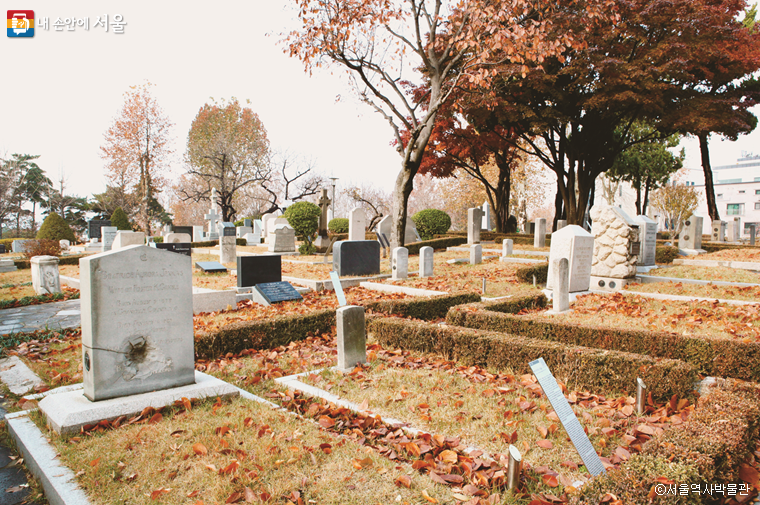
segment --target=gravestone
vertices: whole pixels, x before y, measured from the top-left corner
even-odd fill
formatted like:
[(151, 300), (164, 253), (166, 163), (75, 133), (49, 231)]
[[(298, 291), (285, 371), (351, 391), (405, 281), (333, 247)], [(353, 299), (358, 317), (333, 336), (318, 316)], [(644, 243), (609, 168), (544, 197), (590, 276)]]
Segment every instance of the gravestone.
[(470, 246), (470, 253), (469, 262), (471, 265), (482, 264), (482, 244), (475, 244)]
[(103, 245), (103, 252), (111, 251), (115, 238), (118, 231), (118, 227), (109, 226), (105, 226), (101, 228), (101, 232)]
[(712, 232), (711, 237), (713, 241), (721, 242), (725, 242), (726, 238), (727, 224), (725, 221), (719, 220), (712, 220)]
[(728, 241), (733, 243), (740, 242), (741, 238), (741, 218), (737, 217), (728, 223)]
[(555, 231), (558, 231), (567, 226), (567, 220), (558, 220), (557, 222), (557, 226)]
[(335, 243), (333, 247), (333, 269), (340, 276), (371, 275), (376, 275), (380, 273), (380, 245), (378, 241), (340, 241)]
[(491, 208), (489, 202), (485, 201), (482, 207), (482, 222), (481, 227), (483, 230), (490, 231), (492, 230), (491, 221)]
[(90, 401), (95, 401), (188, 385), (195, 383), (191, 264), (190, 259), (146, 246), (133, 246), (121, 250), (102, 253), (80, 259), (80, 272), (84, 394)]
[(180, 243), (173, 242), (171, 243), (159, 243), (151, 242), (149, 247), (151, 247), (176, 253), (191, 257), (192, 253), (192, 246), (190, 242)]
[(284, 281), (278, 282), (256, 284), (253, 288), (268, 304), (276, 303), (285, 301), (302, 300), (303, 298), (293, 286), (289, 283)]
[(259, 255), (255, 256), (237, 256), (237, 287), (251, 287), (258, 284), (267, 283), (278, 282), (282, 281), (281, 268), (281, 255)]
[(657, 222), (644, 215), (640, 215), (633, 219), (639, 226), (639, 237), (641, 244), (637, 264), (640, 266), (653, 266), (656, 262), (656, 238), (658, 226)]
[(595, 241), (591, 274), (593, 287), (607, 287), (615, 289), (621, 288), (636, 275), (638, 255), (640, 251), (639, 230), (638, 224), (620, 208), (604, 204), (597, 204), (591, 210), (590, 215), (593, 222), (592, 231)]
[(227, 268), (220, 263), (216, 261), (210, 261), (206, 262), (196, 262), (195, 267), (199, 268), (205, 273), (214, 273), (227, 272)]
[(562, 258), (567, 258), (569, 263), (569, 292), (585, 291), (589, 289), (594, 246), (594, 237), (580, 226), (574, 225), (569, 225), (561, 230), (554, 233), (552, 237), (547, 278), (547, 289), (553, 290), (553, 280), (555, 276), (553, 269), (554, 262)]
[(225, 228), (225, 231), (229, 229), (233, 234), (232, 236), (223, 236), (219, 238), (220, 246), (220, 262), (224, 264), (234, 262), (236, 261), (236, 238), (234, 235), (235, 230), (233, 226), (233, 228)]
[(535, 221), (534, 246), (536, 248), (541, 248), (545, 247), (546, 243), (546, 218), (540, 218)]
[(216, 188), (212, 188), (211, 192), (210, 203), (211, 206), (207, 214), (204, 215), (204, 219), (208, 220), (208, 232), (206, 236), (206, 240), (218, 240), (219, 236), (218, 229), (218, 223), (221, 217), (218, 212)]
[(513, 253), (513, 240), (511, 239), (505, 239), (503, 240), (502, 249), (502, 256), (511, 256)]
[(236, 230), (233, 222), (223, 222), (219, 224), (219, 236), (221, 237), (225, 236), (230, 237), (230, 236), (235, 237), (236, 235)]
[(238, 226), (240, 227), (236, 227), (236, 234), (237, 238), (243, 238), (248, 234), (253, 232), (253, 228), (249, 226), (248, 227), (244, 226)]
[(392, 252), (392, 279), (395, 280), (404, 279), (408, 278), (408, 249), (404, 247), (395, 247)]
[(245, 218), (243, 221), (243, 226), (246, 227), (252, 228), (253, 226), (253, 220), (249, 218)]
[(480, 243), (480, 233), (483, 215), (483, 211), (478, 207), (468, 209), (468, 219), (467, 226), (468, 240), (467, 244), (470, 245)]
[(5, 254), (6, 252), (6, 246), (4, 244), (0, 244), (0, 254)]
[(12, 245), (12, 253), (22, 253), (26, 251), (29, 245), (30, 241), (29, 239), (20, 239), (16, 240), (13, 240)]
[(756, 241), (756, 226), (755, 224), (751, 224), (748, 226), (749, 230), (749, 245), (750, 245), (754, 246)]
[(345, 372), (350, 371), (357, 365), (366, 363), (365, 308), (360, 306), (347, 306), (337, 309), (336, 314), (337, 340), (337, 369)]
[(112, 250), (117, 250), (132, 245), (143, 245), (145, 242), (145, 234), (142, 232), (136, 232), (123, 230), (119, 230), (116, 234), (112, 247)]
[[(408, 244), (419, 241), (416, 229), (413, 222), (409, 216), (407, 219), (405, 230), (405, 243)], [(391, 231), (393, 223), (391, 216), (385, 216), (379, 223), (376, 228), (376, 231), (385, 235), (389, 241), (391, 237)]]
[(428, 246), (423, 246), (425, 247), (420, 248), (419, 255), (420, 266), (419, 277), (429, 277), (434, 275), (434, 251), (432, 247)]
[(269, 252), (295, 252), (295, 230), (288, 225), (279, 223), (269, 235), (269, 244), (268, 248)]
[(365, 233), (366, 227), (366, 217), (363, 209), (358, 207), (351, 210), (349, 214), (349, 222), (348, 241), (363, 241), (366, 237)]
[(317, 252), (322, 253), (326, 252), (328, 245), (329, 247), (328, 228), (328, 219), (327, 212), (330, 205), (331, 201), (328, 197), (328, 189), (322, 189), (322, 193), (318, 203), (321, 210), (318, 223), (318, 235), (313, 244), (316, 248)]
[(246, 245), (249, 246), (256, 246), (260, 244), (261, 242), (261, 237), (259, 234), (249, 233), (243, 237), (246, 241)]
[(552, 293), (552, 310), (556, 313), (561, 313), (569, 310), (569, 263), (567, 258), (561, 258), (557, 260), (553, 270), (554, 278), (552, 284), (555, 288)]
[(205, 235), (203, 230), (203, 226), (194, 226), (192, 227), (193, 233), (192, 231), (193, 242), (201, 242), (205, 241)]
[(703, 217), (698, 215), (694, 214), (685, 221), (679, 237), (678, 247), (686, 254), (694, 255), (707, 253), (702, 247)]
[(191, 234), (183, 233), (178, 233), (172, 232), (164, 235), (164, 243), (185, 243), (190, 244), (192, 241)]
[[(63, 253), (68, 253), (70, 249), (70, 241), (66, 239), (63, 239), (59, 240), (59, 245)], [(2, 251), (3, 253), (4, 251), (4, 245)]]
[(38, 295), (58, 293), (62, 292), (60, 284), (59, 267), (59, 259), (55, 256), (35, 256), (30, 259), (31, 267), (32, 283), (34, 291)]
[(333, 290), (339, 303), (339, 307), (343, 307), (347, 305), (347, 302), (339, 276), (336, 271), (330, 271), (330, 278)]
[(101, 228), (106, 226), (111, 227), (111, 220), (91, 220), (86, 223), (88, 223), (88, 237), (91, 239), (95, 238), (100, 239), (101, 237)]
[(269, 222), (277, 218), (276, 214), (270, 213), (262, 215), (262, 232), (264, 239), (265, 243), (269, 243), (269, 234), (273, 229)]

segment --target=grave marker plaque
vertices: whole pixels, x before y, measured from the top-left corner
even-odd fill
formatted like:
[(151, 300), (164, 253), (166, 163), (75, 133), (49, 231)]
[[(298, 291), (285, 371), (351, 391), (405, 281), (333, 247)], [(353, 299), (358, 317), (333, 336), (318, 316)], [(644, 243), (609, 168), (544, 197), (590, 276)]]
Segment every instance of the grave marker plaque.
[(380, 273), (380, 243), (376, 241), (339, 241), (333, 245), (333, 270), (337, 272), (339, 276), (360, 275), (376, 275)]
[(274, 303), (295, 300), (302, 300), (302, 297), (291, 284), (285, 281), (278, 282), (257, 284), (254, 289), (260, 293), (269, 304)]
[(151, 247), (177, 253), (182, 254), (189, 257), (192, 255), (192, 250), (191, 243), (158, 243), (152, 242), (150, 245)]
[(543, 358), (528, 363), (547, 397), (574, 445), (589, 473), (594, 476), (605, 472), (604, 466), (580, 423), (562, 392), (556, 380), (551, 373)]
[(220, 263), (215, 261), (211, 261), (209, 262), (196, 262), (195, 265), (196, 267), (201, 269), (204, 273), (210, 273), (227, 272), (227, 268)]
[(258, 284), (279, 282), (282, 280), (281, 269), (281, 255), (261, 255), (257, 256), (237, 256), (237, 287), (251, 287)]

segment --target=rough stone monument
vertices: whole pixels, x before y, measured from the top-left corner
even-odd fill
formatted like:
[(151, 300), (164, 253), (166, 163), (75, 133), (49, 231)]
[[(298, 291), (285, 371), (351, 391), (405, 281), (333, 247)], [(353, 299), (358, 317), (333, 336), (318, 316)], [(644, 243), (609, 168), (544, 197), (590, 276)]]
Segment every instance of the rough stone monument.
[(734, 243), (740, 242), (741, 238), (741, 218), (736, 216), (733, 220), (728, 223), (728, 241)]
[(682, 253), (689, 255), (694, 255), (705, 254), (706, 252), (702, 247), (702, 240), (703, 218), (704, 217), (694, 214), (685, 221), (679, 236), (678, 246)]
[(470, 245), (480, 243), (480, 234), (483, 216), (483, 211), (478, 207), (468, 209), (468, 219), (467, 226), (468, 240), (467, 244)]
[(358, 306), (345, 306), (336, 310), (337, 344), (338, 355), (337, 358), (337, 368), (342, 371), (350, 371), (358, 364), (362, 364), (366, 362), (366, 340), (364, 307)]
[(366, 218), (364, 210), (358, 207), (351, 210), (349, 214), (349, 222), (348, 241), (360, 241), (365, 240), (366, 236), (365, 232), (366, 228)]
[(593, 222), (592, 231), (594, 238), (594, 249), (590, 281), (593, 288), (620, 289), (635, 277), (637, 270), (637, 263), (641, 245), (639, 238), (639, 225), (619, 207), (607, 205), (596, 205), (591, 209), (590, 216)]
[(554, 233), (552, 237), (547, 278), (547, 289), (552, 290), (554, 280), (556, 276), (553, 271), (555, 262), (561, 258), (567, 258), (569, 263), (569, 292), (587, 291), (589, 288), (594, 246), (594, 237), (580, 226), (574, 225), (569, 225), (561, 230)]
[(224, 264), (236, 262), (236, 236), (223, 236), (219, 238), (220, 248), (220, 263)]
[(392, 279), (395, 280), (404, 279), (408, 278), (408, 250), (404, 247), (397, 247), (392, 250), (392, 257), (391, 261), (392, 267)]
[(552, 313), (560, 313), (568, 311), (570, 307), (569, 296), (569, 262), (567, 258), (559, 258), (554, 266), (553, 271), (554, 278), (552, 284), (554, 288), (552, 294)]
[(104, 252), (112, 250), (113, 243), (116, 235), (118, 231), (118, 227), (109, 226), (105, 226), (101, 228), (101, 232)]
[[(71, 244), (69, 240), (65, 239), (61, 239), (60, 241), (59, 239), (59, 245), (62, 252), (63, 253), (68, 253), (70, 249)], [(3, 247), (3, 253), (4, 251), (4, 245)]]
[(269, 252), (295, 252), (295, 232), (293, 228), (286, 224), (279, 224), (273, 225), (269, 225), (274, 227), (268, 236), (268, 248)]
[(58, 293), (62, 292), (60, 284), (59, 269), (59, 258), (55, 256), (33, 256), (30, 261), (31, 265), (32, 283), (34, 291), (38, 295)]

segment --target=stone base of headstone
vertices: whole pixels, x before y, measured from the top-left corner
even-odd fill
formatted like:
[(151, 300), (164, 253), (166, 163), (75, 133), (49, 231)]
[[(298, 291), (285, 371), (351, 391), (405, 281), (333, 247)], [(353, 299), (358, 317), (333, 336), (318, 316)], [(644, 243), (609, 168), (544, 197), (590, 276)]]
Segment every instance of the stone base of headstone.
[(703, 249), (679, 249), (679, 254), (687, 256), (694, 256), (703, 254), (707, 254), (707, 251)]
[(31, 267), (31, 272), (33, 288), (37, 295), (59, 293), (61, 292), (59, 272), (59, 259), (55, 256), (35, 256), (30, 259)]
[(256, 245), (260, 245), (261, 243), (261, 238), (260, 234), (248, 233), (243, 237), (246, 241), (246, 245), (249, 246)]
[(620, 291), (628, 284), (635, 281), (635, 277), (627, 278), (624, 279), (608, 277), (600, 277), (591, 275), (590, 280), (590, 290)]
[(236, 292), (231, 290), (214, 290), (206, 288), (193, 287), (193, 294), (192, 298), (193, 310), (193, 314), (197, 314), (207, 312), (214, 312), (231, 309), (235, 309), (237, 306)]
[(657, 265), (653, 265), (647, 266), (638, 265), (637, 268), (637, 273), (647, 273), (652, 270), (659, 268)]
[(338, 351), (337, 364), (337, 369), (343, 371), (350, 371), (358, 364), (366, 363), (365, 308), (360, 306), (347, 306), (339, 308), (336, 312), (337, 342)]
[(234, 397), (240, 395), (237, 388), (221, 380), (195, 371), (195, 384), (157, 391), (93, 402), (86, 398), (81, 389), (49, 395), (39, 402), (39, 409), (46, 417), (48, 426), (58, 433), (64, 435), (78, 433), (84, 425), (95, 424), (104, 420), (112, 420), (122, 416), (130, 417), (138, 414), (148, 407), (159, 409), (183, 398)]
[(329, 247), (330, 241), (329, 237), (326, 235), (320, 235), (314, 240), (313, 244), (316, 248), (316, 252), (321, 253), (325, 253)]
[(3, 259), (1, 260), (0, 261), (0, 273), (16, 271), (17, 269), (13, 260), (9, 259)]

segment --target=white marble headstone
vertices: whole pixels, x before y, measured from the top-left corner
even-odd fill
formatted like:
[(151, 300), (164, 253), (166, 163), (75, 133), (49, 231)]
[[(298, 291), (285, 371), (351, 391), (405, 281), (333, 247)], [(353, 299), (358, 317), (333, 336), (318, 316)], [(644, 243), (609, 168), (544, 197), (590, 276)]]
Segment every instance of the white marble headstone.
[(145, 242), (145, 236), (144, 232), (137, 232), (122, 230), (118, 230), (111, 250), (117, 250), (132, 245), (143, 245)]
[(702, 250), (702, 240), (703, 216), (693, 215), (686, 220), (679, 236), (679, 243), (678, 248), (691, 251), (698, 251)]
[(101, 233), (103, 244), (103, 251), (106, 252), (112, 249), (115, 238), (119, 228), (113, 226), (101, 227)]
[(194, 349), (191, 257), (141, 245), (94, 255), (80, 259), (81, 310), (84, 377), (84, 394), (90, 401), (95, 401), (181, 386), (194, 383)]
[(639, 235), (641, 244), (640, 249), (640, 253), (638, 257), (638, 265), (643, 266), (651, 266), (655, 265), (656, 251), (656, 240), (658, 225), (655, 221), (644, 215), (640, 215), (633, 219), (639, 224)]
[(351, 210), (349, 214), (349, 222), (348, 241), (360, 241), (365, 240), (366, 218), (364, 210), (358, 207)]
[(483, 216), (483, 211), (478, 207), (468, 209), (468, 219), (467, 226), (468, 240), (467, 244), (470, 245), (480, 243), (480, 234)]
[(549, 270), (547, 276), (547, 289), (553, 289), (552, 283), (555, 276), (553, 269), (555, 262), (561, 258), (567, 258), (569, 263), (569, 292), (585, 291), (589, 289), (594, 245), (594, 237), (580, 226), (570, 225), (552, 234), (549, 262)]

